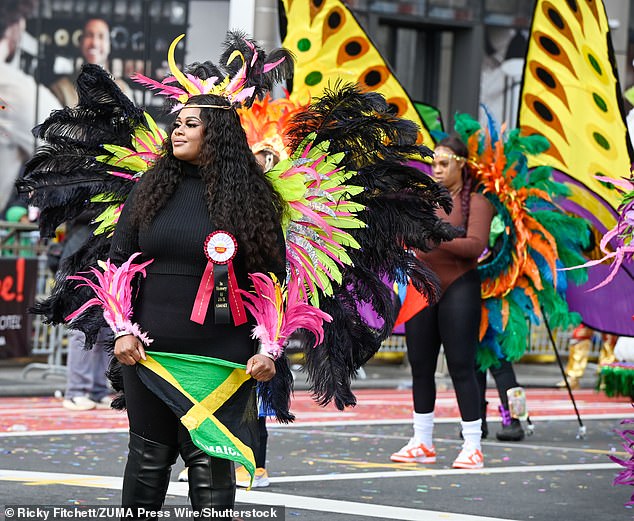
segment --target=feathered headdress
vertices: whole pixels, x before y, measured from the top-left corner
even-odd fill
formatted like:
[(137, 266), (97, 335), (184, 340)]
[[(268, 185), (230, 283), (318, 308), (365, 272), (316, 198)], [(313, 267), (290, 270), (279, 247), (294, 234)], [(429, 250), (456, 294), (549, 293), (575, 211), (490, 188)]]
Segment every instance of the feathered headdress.
[(220, 95), (228, 99), (234, 105), (250, 106), (256, 98), (261, 99), (275, 84), (292, 75), (293, 65), (292, 54), (284, 49), (276, 49), (268, 55), (251, 39), (241, 32), (234, 31), (228, 33), (224, 43), (225, 50), (221, 56), (218, 67), (212, 65), (218, 74), (203, 79), (193, 74), (185, 73), (178, 68), (174, 54), (176, 46), (185, 35), (182, 34), (173, 40), (168, 50), (168, 63), (172, 75), (159, 82), (140, 74), (134, 74), (131, 79), (152, 89), (158, 90), (158, 94), (176, 101), (171, 111), (179, 110), (191, 96), (206, 94)]

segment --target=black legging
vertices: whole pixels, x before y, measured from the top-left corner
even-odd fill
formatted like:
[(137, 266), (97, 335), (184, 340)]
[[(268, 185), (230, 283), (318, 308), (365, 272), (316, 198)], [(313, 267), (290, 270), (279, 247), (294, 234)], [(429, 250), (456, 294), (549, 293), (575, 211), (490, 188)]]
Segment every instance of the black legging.
[[(508, 403), (507, 390), (518, 386), (515, 373), (511, 363), (506, 358), (499, 360), (500, 365), (496, 367), (490, 367), (489, 369), (494, 379), (498, 392), (501, 403), (508, 411)], [(478, 381), (480, 388), (482, 402), (484, 405), (486, 392), (486, 372), (478, 370), (477, 373)]]
[(174, 447), (180, 446), (182, 442), (190, 437), (188, 432), (174, 412), (159, 398), (146, 387), (139, 378), (135, 366), (122, 366), (127, 411), (130, 431), (146, 439)]
[(464, 274), (448, 287), (437, 304), (424, 309), (405, 323), (408, 357), (413, 377), (413, 392), (414, 410), (418, 413), (431, 413), (434, 409), (436, 397), (435, 373), (441, 342), (443, 346), (449, 371), (455, 391), (461, 415), (463, 421), (474, 421), (480, 418), (480, 394), (476, 374), (475, 356), (477, 347), (481, 314), (480, 279), (476, 269)]

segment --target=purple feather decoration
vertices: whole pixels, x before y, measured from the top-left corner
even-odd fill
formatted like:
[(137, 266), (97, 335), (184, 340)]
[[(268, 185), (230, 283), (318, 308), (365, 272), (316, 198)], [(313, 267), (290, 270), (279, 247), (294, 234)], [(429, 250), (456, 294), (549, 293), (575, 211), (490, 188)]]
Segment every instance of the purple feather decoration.
[[(611, 455), (607, 455), (611, 460), (625, 468), (617, 476), (613, 481), (613, 485), (627, 485), (634, 486), (634, 429), (625, 429), (621, 431), (616, 431), (624, 441), (622, 445), (625, 450), (631, 457), (627, 460), (621, 459)], [(634, 492), (626, 504), (627, 506), (634, 505)], [(634, 420), (630, 419), (626, 419), (621, 422), (621, 424), (629, 424), (634, 423)]]

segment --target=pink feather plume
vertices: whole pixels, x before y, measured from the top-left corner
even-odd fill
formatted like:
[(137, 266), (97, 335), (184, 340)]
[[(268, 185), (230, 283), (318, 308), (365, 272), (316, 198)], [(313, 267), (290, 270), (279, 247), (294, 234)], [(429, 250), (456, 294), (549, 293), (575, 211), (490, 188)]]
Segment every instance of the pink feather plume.
[(252, 336), (260, 341), (263, 349), (276, 358), (281, 355), (287, 338), (298, 329), (305, 329), (313, 333), (316, 339), (315, 347), (323, 341), (323, 321), (330, 322), (333, 318), (321, 310), (307, 303), (306, 299), (302, 294), (296, 278), (291, 277), (287, 288), (283, 288), (275, 276), (270, 277), (262, 273), (248, 274), (253, 283), (255, 294), (242, 290), (238, 290), (245, 298), (244, 304), (255, 319), (257, 323), (253, 330)]
[(77, 287), (87, 286), (94, 291), (95, 297), (87, 301), (78, 309), (66, 317), (67, 322), (72, 320), (94, 305), (99, 305), (103, 307), (104, 318), (115, 333), (123, 331), (129, 332), (141, 340), (144, 344), (148, 345), (153, 341), (147, 335), (141, 331), (138, 324), (131, 322), (132, 310), (132, 281), (138, 272), (145, 277), (146, 273), (145, 268), (154, 261), (151, 259), (141, 264), (135, 264), (131, 262), (142, 253), (135, 253), (119, 268), (108, 260), (104, 263), (99, 263), (103, 268), (103, 272), (96, 268), (91, 268), (90, 272), (96, 277), (97, 283), (84, 276), (79, 275), (69, 276), (68, 279), (82, 281)]

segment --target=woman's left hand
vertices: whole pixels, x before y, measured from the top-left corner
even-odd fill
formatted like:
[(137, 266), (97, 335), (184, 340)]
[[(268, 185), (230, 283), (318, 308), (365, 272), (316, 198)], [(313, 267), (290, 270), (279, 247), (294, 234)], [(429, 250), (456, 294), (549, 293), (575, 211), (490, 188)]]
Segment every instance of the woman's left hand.
[(246, 366), (247, 366), (246, 373), (251, 375), (255, 380), (265, 382), (271, 380), (274, 376), (276, 372), (274, 360), (262, 354), (257, 354), (248, 359)]

